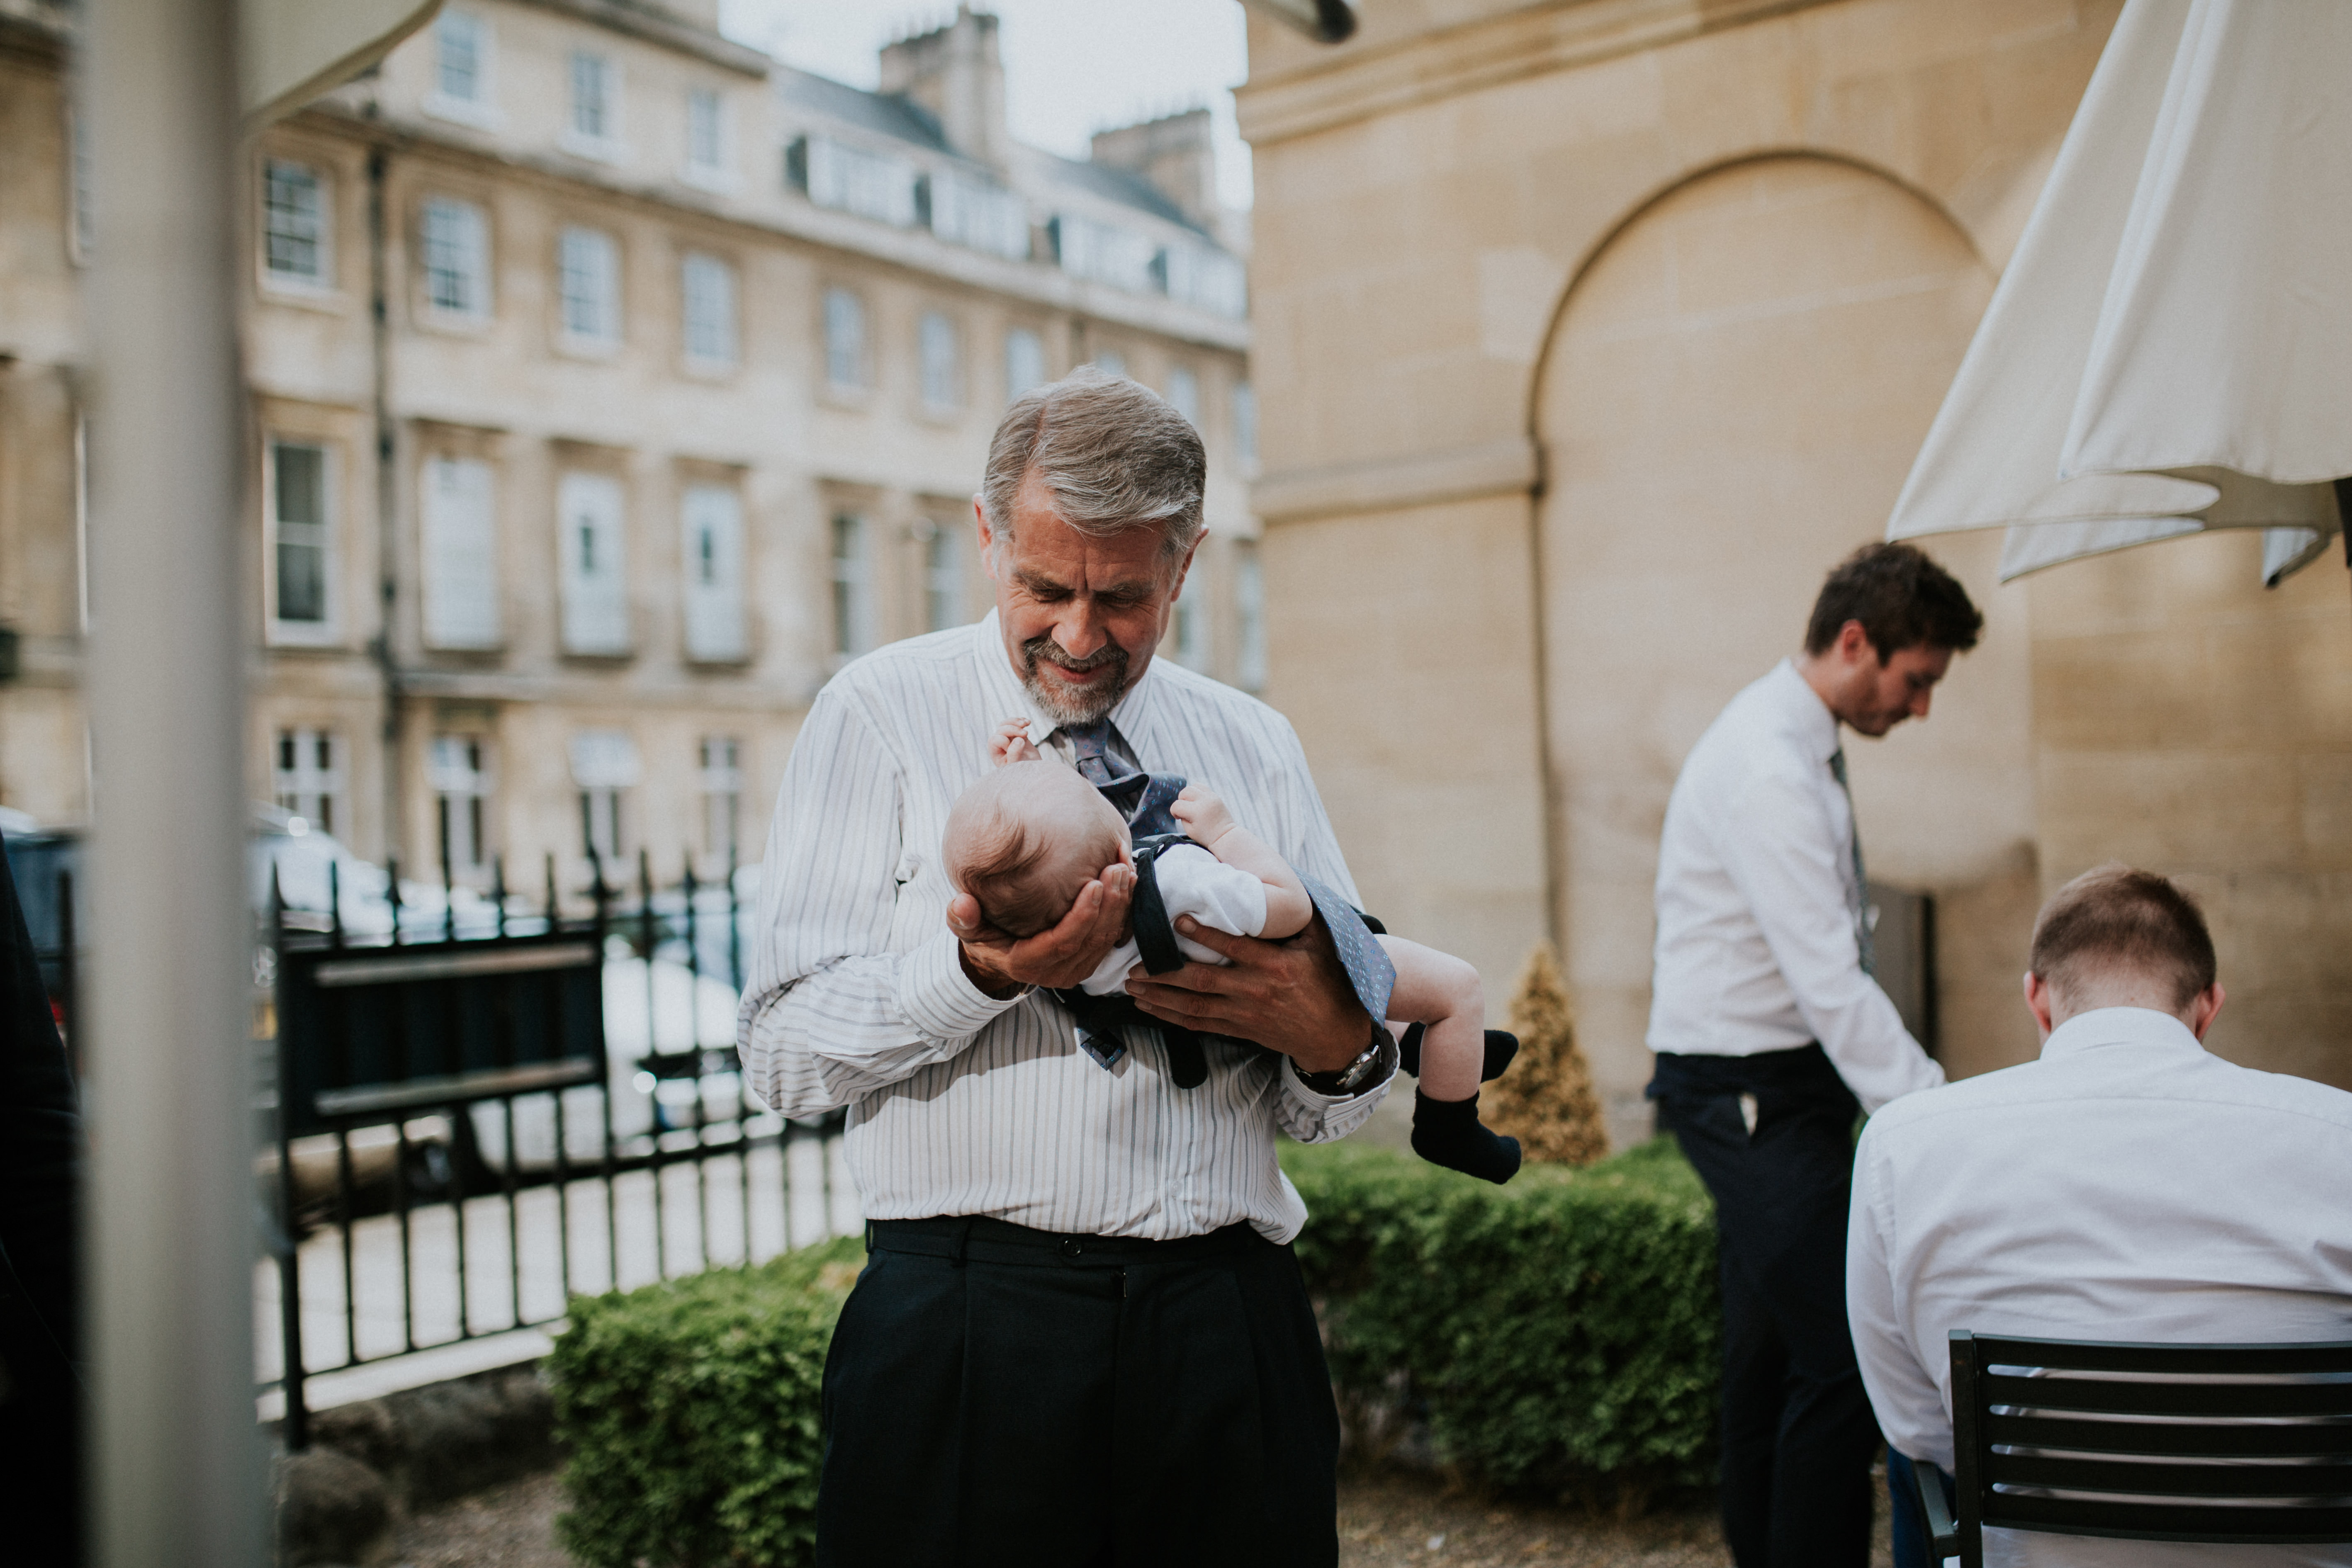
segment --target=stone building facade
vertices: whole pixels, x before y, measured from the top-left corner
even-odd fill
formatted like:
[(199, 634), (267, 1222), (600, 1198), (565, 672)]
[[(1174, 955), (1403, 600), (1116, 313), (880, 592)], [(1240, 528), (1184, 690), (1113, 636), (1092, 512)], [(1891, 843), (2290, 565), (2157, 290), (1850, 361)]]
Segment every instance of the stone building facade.
[[(886, 640), (975, 618), (990, 604), (971, 516), (990, 433), (1011, 395), (1091, 359), (1158, 388), (1200, 425), (1211, 456), (1210, 530), (1170, 654), (1244, 684), (1263, 667), (1247, 479), (1254, 440), (1243, 260), (1210, 184), (1205, 111), (1105, 133), (1083, 163), (1013, 143), (1006, 131), (994, 18), (969, 14), (884, 51), (882, 91), (867, 92), (786, 68), (719, 36), (715, 0), (455, 0), (371, 76), (264, 133), (251, 151), (246, 348), (251, 411), (251, 791), (428, 877), (446, 841), (459, 879), (482, 883), (499, 858), (530, 889), (551, 854), (567, 888), (585, 884), (590, 844), (628, 864), (647, 849), (663, 879), (756, 860), (799, 713), (839, 662)], [(106, 598), (81, 573), (79, 243), (65, 12), (40, 0), (0, 0), (0, 622), (17, 636), (18, 672), (0, 691), (0, 800), (51, 823), (78, 824), (89, 809), (79, 688), (82, 631)]]
[[(1498, 998), (1533, 942), (1558, 942), (1616, 1136), (1643, 1133), (1652, 883), (1664, 802), (1684, 755), (1727, 699), (1800, 643), (1810, 598), (1835, 558), (1876, 536), (2032, 205), (2119, 7), (2113, 0), (1369, 0), (1356, 38), (1328, 48), (1255, 20), (1240, 117), (1256, 163), (1254, 293), (1267, 469), (1254, 491), (1265, 531), (1272, 700), (1294, 716), (1366, 895), (1396, 929), (1471, 956)], [(1873, 879), (1932, 899), (1933, 1034), (1948, 1067), (1961, 1075), (2025, 1058), (2036, 1045), (2018, 992), (2031, 917), (2047, 890), (2112, 858), (2178, 875), (2205, 899), (2231, 997), (2212, 1042), (2234, 1059), (2352, 1087), (2352, 982), (2337, 957), (2352, 941), (2352, 604), (2340, 558), (2263, 591), (2257, 537), (2204, 536), (1995, 584), (1996, 536), (1927, 541), (1987, 609), (1988, 635), (1937, 693), (1931, 721), (1848, 750)]]

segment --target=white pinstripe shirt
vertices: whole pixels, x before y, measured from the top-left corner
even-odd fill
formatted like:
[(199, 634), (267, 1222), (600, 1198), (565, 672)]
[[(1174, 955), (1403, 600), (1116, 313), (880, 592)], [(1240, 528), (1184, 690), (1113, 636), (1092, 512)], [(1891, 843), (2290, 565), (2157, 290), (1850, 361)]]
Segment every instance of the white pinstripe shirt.
[[(749, 1079), (772, 1109), (791, 1117), (848, 1106), (847, 1158), (869, 1219), (981, 1214), (1053, 1232), (1164, 1238), (1197, 1235), (1244, 1219), (1273, 1241), (1289, 1241), (1305, 1224), (1305, 1205), (1276, 1163), (1276, 1128), (1309, 1143), (1344, 1136), (1370, 1115), (1387, 1084), (1342, 1100), (1312, 1093), (1279, 1058), (1208, 1041), (1208, 1081), (1187, 1090), (1168, 1082), (1162, 1053), (1148, 1042), (1106, 1071), (1079, 1048), (1069, 1016), (1041, 992), (999, 1002), (971, 984), (943, 913), (953, 890), (940, 864), (940, 837), (952, 800), (987, 768), (990, 734), (1003, 719), (1027, 713), (1036, 738), (1055, 730), (1016, 679), (993, 614), (978, 625), (899, 642), (848, 665), (816, 697), (787, 765), (764, 862), (760, 923), (738, 1027)], [(1186, 776), (1222, 795), (1238, 820), (1305, 871), (1354, 899), (1355, 891), (1289, 722), (1261, 701), (1158, 658), (1109, 714), (1141, 766)]]

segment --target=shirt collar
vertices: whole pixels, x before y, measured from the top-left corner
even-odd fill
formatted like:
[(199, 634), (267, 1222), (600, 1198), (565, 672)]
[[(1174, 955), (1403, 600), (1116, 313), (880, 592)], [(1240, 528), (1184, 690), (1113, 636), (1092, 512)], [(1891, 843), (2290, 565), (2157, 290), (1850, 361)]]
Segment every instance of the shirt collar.
[(2203, 1053), (2203, 1047), (2192, 1032), (2175, 1016), (2151, 1009), (2120, 1006), (2091, 1010), (2070, 1018), (2054, 1029), (2042, 1047), (2042, 1060), (2049, 1061), (2075, 1057), (2105, 1046), (2128, 1046), (2146, 1051)]
[(1799, 731), (1812, 754), (1824, 762), (1841, 748), (1838, 720), (1795, 667), (1794, 658), (1784, 658), (1768, 678), (1776, 703)]
[[(975, 627), (974, 655), (981, 667), (983, 683), (1000, 710), (989, 716), (992, 726), (1002, 719), (1024, 715), (1031, 721), (1031, 739), (1041, 745), (1059, 726), (1058, 721), (1042, 710), (1021, 679), (1004, 642), (998, 611), (992, 609)], [(1130, 747), (1142, 759), (1160, 682), (1156, 655), (1140, 679), (1129, 688), (1107, 715)]]

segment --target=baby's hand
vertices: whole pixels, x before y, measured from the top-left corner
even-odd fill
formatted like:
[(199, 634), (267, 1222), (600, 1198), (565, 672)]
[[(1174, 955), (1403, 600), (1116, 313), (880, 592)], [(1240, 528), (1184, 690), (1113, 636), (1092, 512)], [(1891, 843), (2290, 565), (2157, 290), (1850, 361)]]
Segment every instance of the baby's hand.
[(992, 765), (1002, 766), (1011, 763), (1041, 760), (1041, 752), (1028, 737), (1030, 721), (1017, 718), (1005, 721), (1000, 725), (991, 742), (990, 753)]
[(1228, 809), (1221, 798), (1197, 785), (1188, 785), (1171, 805), (1171, 815), (1183, 826), (1189, 838), (1213, 849), (1217, 841), (1234, 827), (1235, 824)]

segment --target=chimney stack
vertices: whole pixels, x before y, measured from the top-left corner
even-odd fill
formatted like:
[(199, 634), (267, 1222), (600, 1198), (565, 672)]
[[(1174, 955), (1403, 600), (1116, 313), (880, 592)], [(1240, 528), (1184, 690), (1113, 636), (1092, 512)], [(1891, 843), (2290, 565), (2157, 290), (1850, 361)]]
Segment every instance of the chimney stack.
[(1220, 214), (1216, 199), (1210, 111), (1199, 108), (1130, 126), (1097, 132), (1091, 137), (1090, 156), (1093, 163), (1142, 177), (1177, 205), (1196, 225), (1211, 233), (1218, 232)]
[(906, 96), (935, 115), (951, 149), (1002, 173), (1008, 165), (1011, 148), (1004, 102), (1004, 78), (999, 52), (999, 19), (992, 14), (972, 12), (967, 4), (960, 4), (952, 22), (931, 32), (887, 45), (880, 56), (880, 92)]

